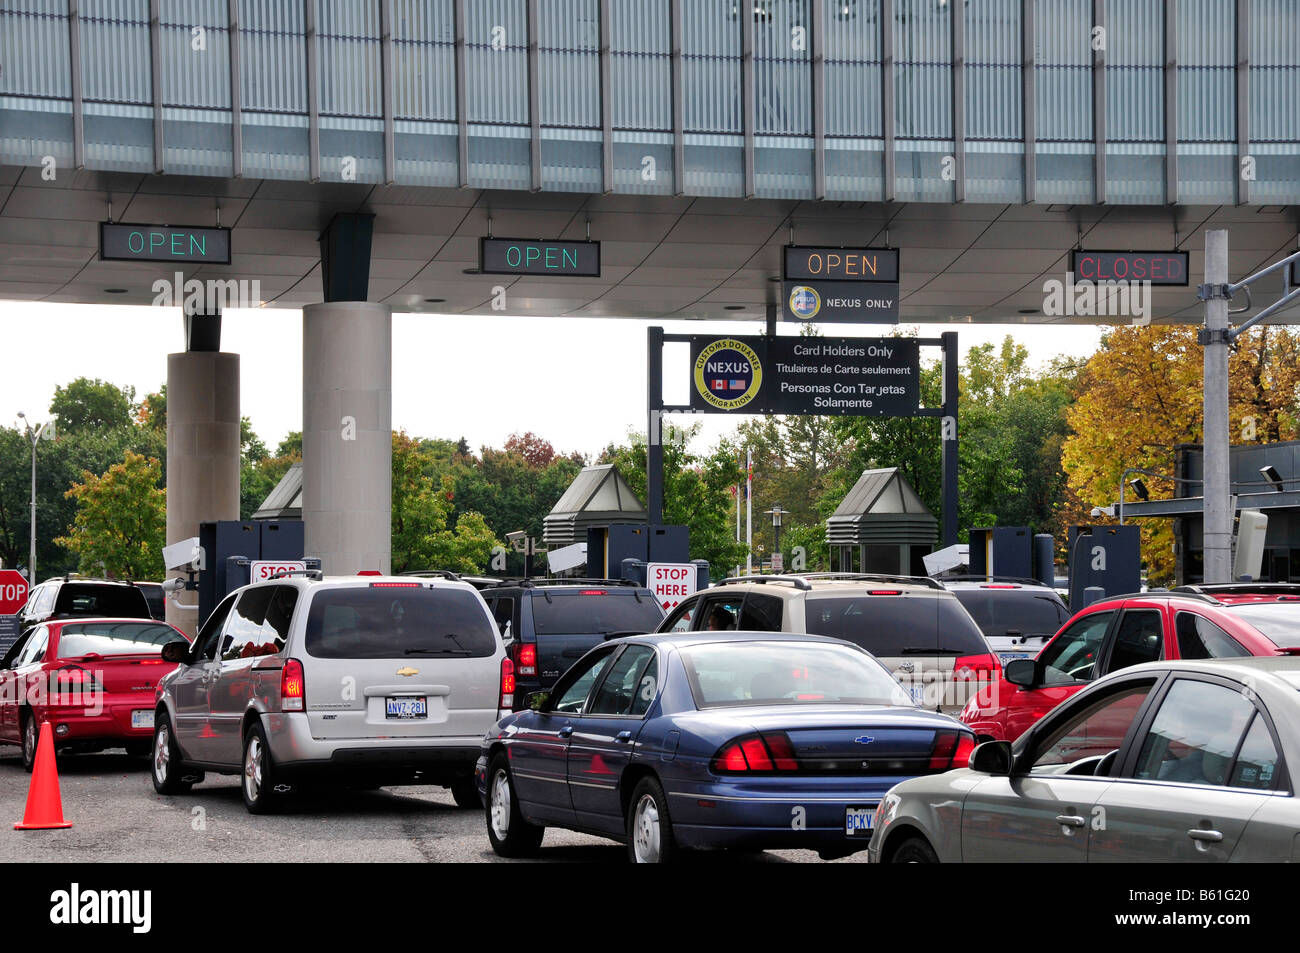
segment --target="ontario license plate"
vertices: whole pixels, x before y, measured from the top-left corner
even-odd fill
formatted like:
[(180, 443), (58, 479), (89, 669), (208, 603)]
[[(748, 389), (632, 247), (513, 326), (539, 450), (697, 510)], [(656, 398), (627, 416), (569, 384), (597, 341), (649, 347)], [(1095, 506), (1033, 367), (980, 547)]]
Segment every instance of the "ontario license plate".
[(845, 832), (847, 837), (871, 837), (872, 827), (876, 805), (869, 806), (846, 806), (845, 825)]
[(153, 728), (154, 724), (154, 711), (150, 709), (148, 710), (134, 710), (131, 714), (131, 727), (138, 729), (146, 729)]
[(387, 718), (403, 720), (408, 719), (418, 719), (427, 717), (427, 697), (389, 697), (385, 699)]

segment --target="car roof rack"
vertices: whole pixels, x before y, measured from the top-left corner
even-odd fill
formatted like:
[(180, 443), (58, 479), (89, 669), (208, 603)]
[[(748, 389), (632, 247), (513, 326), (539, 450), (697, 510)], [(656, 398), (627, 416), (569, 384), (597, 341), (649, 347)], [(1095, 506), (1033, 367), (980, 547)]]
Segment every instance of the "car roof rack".
[(777, 575), (755, 574), (756, 575), (727, 577), (719, 581), (716, 585), (755, 583), (759, 584), (776, 583), (783, 583), (791, 585), (801, 590), (811, 590), (811, 585), (802, 576), (788, 575)]
[(456, 581), (460, 580), (461, 576), (454, 572), (446, 570), (419, 570), (415, 571), (408, 571), (400, 573), (401, 576), (409, 576), (427, 578), (441, 578)]
[(1028, 577), (1023, 577), (991, 574), (985, 575), (979, 574), (961, 573), (945, 574), (931, 577), (941, 582), (956, 581), (966, 582), (971, 581), (979, 581), (1012, 583), (1050, 588), (1047, 584), (1039, 580)]
[(503, 582), (503, 586), (517, 586), (525, 588), (537, 588), (551, 586), (578, 585), (594, 585), (645, 588), (642, 584), (634, 580), (626, 579), (613, 579), (570, 577), (541, 578), (533, 577), (532, 578)]
[(829, 572), (799, 574), (802, 578), (810, 580), (830, 580), (878, 582), (889, 583), (918, 585), (941, 591), (948, 591), (941, 583), (931, 577), (896, 574), (872, 573)]
[(1190, 584), (1174, 587), (1173, 592), (1185, 594), (1190, 593), (1209, 595), (1221, 594), (1226, 595), (1289, 595), (1300, 596), (1300, 584), (1268, 582), (1236, 583)]
[(276, 572), (267, 577), (267, 581), (298, 576), (309, 578), (315, 581), (321, 581), (324, 577), (324, 572), (320, 569), (293, 569)]
[(1191, 591), (1186, 591), (1162, 589), (1156, 589), (1143, 592), (1131, 592), (1104, 596), (1096, 602), (1122, 599), (1145, 599), (1178, 598), (1189, 599), (1212, 605), (1225, 605), (1221, 601), (1208, 594)]

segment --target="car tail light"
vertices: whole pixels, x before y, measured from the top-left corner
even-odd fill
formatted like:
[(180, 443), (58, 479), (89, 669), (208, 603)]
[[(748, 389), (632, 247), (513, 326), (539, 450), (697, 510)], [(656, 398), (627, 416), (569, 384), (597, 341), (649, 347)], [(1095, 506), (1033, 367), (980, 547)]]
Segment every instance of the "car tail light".
[(301, 662), (293, 658), (286, 660), (282, 670), (281, 685), (281, 707), (283, 711), (303, 711), (305, 707), (305, 682), (303, 668)]
[(799, 769), (792, 744), (785, 732), (767, 732), (744, 736), (730, 741), (717, 752), (711, 762), (711, 769), (716, 773), (734, 773), (741, 772), (767, 773), (795, 771)]
[(414, 582), (375, 582), (369, 584), (370, 588), (418, 588), (422, 586), (422, 583)]
[(512, 660), (507, 656), (502, 658), (500, 677), (500, 693), (499, 708), (505, 710), (514, 709), (514, 697), (516, 689), (515, 666)]
[(931, 771), (944, 771), (950, 766), (957, 749), (960, 732), (953, 730), (941, 730), (936, 733), (932, 748), (929, 765)]
[(901, 590), (885, 589), (877, 589), (875, 590), (868, 590), (868, 594), (874, 596), (882, 596), (901, 595)]
[(968, 767), (970, 756), (974, 749), (975, 745), (975, 741), (973, 737), (963, 733), (960, 737), (950, 767), (955, 768)]
[(357, 572), (357, 576), (373, 576), (382, 575), (382, 572), (378, 570), (366, 569), (362, 569)]
[(537, 676), (537, 647), (535, 643), (524, 643), (518, 645), (516, 649), (516, 660), (517, 668), (519, 676)]
[(955, 659), (953, 674), (954, 680), (963, 681), (995, 681), (1001, 677), (1001, 667), (996, 655), (990, 654), (963, 656)]
[(608, 594), (607, 590), (581, 590), (580, 594), (585, 596), (596, 595), (602, 596)]
[(1011, 584), (982, 584), (980, 588), (991, 589), (1014, 589), (1019, 588), (1017, 585)]
[(93, 694), (101, 691), (101, 684), (94, 671), (79, 668), (63, 668), (53, 673), (52, 695), (55, 704), (64, 704), (77, 705), (83, 702), (87, 694)]

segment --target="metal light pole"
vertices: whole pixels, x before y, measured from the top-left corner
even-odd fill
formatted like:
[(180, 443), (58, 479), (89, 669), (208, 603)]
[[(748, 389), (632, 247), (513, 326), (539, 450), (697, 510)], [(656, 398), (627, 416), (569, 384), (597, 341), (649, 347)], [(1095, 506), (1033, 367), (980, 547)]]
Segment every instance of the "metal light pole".
[(24, 412), (19, 412), (18, 417), (24, 420), (26, 431), (26, 437), (30, 441), (32, 449), (30, 519), (30, 546), (28, 570), (28, 586), (33, 588), (36, 584), (36, 521), (37, 517), (36, 458), (37, 445), (50, 422), (43, 423), (33, 431), (31, 423)]
[[(781, 555), (780, 535), (782, 523), (782, 515), (789, 511), (785, 511), (777, 504), (771, 509), (765, 513), (771, 516), (774, 530), (774, 559), (781, 559)], [(783, 570), (783, 558), (782, 560), (781, 572)]]

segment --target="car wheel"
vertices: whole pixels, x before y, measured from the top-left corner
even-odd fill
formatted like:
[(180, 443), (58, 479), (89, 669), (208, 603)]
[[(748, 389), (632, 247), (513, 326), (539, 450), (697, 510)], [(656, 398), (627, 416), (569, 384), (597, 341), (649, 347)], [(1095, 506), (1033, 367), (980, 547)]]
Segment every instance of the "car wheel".
[(24, 768), (29, 773), (33, 771), (35, 758), (38, 742), (38, 732), (39, 728), (36, 717), (30, 710), (24, 710), (22, 717), (22, 759)]
[(241, 790), (246, 808), (252, 815), (273, 813), (281, 806), (289, 787), (280, 781), (266, 738), (264, 730), (260, 724), (254, 724), (245, 736)]
[(489, 839), (495, 853), (504, 857), (522, 857), (533, 856), (537, 853), (543, 838), (545, 828), (528, 822), (522, 817), (507, 758), (501, 753), (492, 760), (488, 773), (487, 794), (484, 807)]
[(186, 776), (186, 770), (168, 717), (164, 714), (160, 714), (157, 719), (150, 754), (150, 765), (152, 781), (155, 791), (163, 795), (187, 794), (193, 782)]
[(458, 779), (450, 786), (452, 795), (457, 806), (463, 809), (482, 809), (484, 805), (478, 793), (473, 775), (468, 775)]
[(667, 799), (659, 782), (654, 777), (645, 777), (636, 785), (629, 806), (627, 821), (627, 845), (629, 860), (634, 863), (667, 863), (676, 859), (677, 851), (669, 814)]
[(913, 836), (904, 841), (892, 854), (890, 863), (939, 863), (939, 858), (931, 846), (923, 837)]

